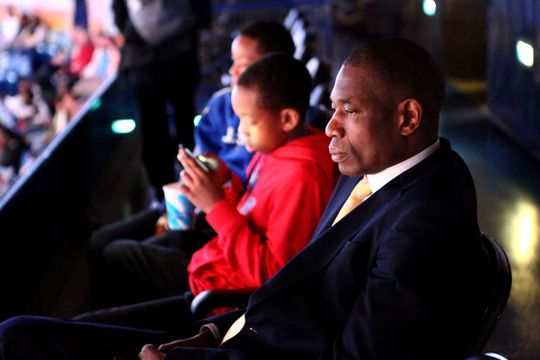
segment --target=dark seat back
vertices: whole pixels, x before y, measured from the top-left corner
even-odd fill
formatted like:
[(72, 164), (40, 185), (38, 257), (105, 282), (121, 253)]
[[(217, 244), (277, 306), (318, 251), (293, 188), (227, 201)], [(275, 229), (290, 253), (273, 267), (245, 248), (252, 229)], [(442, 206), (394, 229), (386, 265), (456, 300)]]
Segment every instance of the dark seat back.
[(511, 267), (507, 256), (504, 250), (499, 243), (482, 233), (481, 235), (483, 243), (488, 253), (491, 260), (492, 271), (494, 275), (493, 280), (493, 288), (483, 311), (482, 317), (478, 323), (476, 328), (471, 336), (467, 349), (467, 354), (472, 355), (481, 353), (507, 303), (511, 289), (512, 280)]
[(211, 290), (207, 290), (200, 293), (196, 296), (191, 303), (191, 311), (195, 318), (201, 318), (207, 316), (213, 310), (221, 308), (241, 308), (246, 306), (252, 290), (248, 289), (227, 289), (219, 290), (213, 289)]

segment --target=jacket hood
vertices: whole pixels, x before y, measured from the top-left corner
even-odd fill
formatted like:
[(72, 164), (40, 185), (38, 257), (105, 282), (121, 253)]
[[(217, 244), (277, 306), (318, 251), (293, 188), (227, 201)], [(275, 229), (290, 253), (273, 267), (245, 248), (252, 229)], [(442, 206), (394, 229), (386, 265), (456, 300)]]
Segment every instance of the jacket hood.
[(328, 148), (330, 140), (321, 130), (308, 126), (309, 134), (291, 141), (268, 154), (270, 157), (274, 157), (281, 160), (293, 160), (312, 161), (315, 159), (330, 159)]

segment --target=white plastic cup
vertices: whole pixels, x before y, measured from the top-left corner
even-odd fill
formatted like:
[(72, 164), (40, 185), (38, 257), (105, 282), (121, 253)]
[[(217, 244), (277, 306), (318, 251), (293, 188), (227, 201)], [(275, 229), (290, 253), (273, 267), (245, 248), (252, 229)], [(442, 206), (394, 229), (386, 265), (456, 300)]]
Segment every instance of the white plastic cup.
[(179, 183), (170, 183), (163, 186), (164, 195), (167, 213), (168, 227), (171, 230), (186, 230), (193, 229), (195, 224), (195, 209), (192, 203), (183, 195), (179, 189)]

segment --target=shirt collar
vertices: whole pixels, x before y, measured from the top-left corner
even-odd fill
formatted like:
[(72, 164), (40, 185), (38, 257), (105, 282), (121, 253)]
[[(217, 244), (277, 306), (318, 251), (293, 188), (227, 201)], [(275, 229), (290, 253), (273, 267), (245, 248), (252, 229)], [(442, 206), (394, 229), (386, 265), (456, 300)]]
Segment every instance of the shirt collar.
[(440, 146), (440, 141), (438, 138), (435, 143), (434, 143), (415, 155), (378, 173), (374, 174), (367, 174), (368, 181), (372, 194), (376, 192), (393, 179), (414, 166), (422, 161), (435, 152)]

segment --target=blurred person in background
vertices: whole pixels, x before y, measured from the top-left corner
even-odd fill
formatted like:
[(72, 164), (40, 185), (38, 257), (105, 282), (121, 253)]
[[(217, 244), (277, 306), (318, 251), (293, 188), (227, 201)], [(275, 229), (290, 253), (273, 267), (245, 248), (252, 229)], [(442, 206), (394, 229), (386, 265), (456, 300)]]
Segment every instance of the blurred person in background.
[(0, 22), (0, 47), (10, 47), (18, 34), (20, 30), (21, 24), (21, 19), (14, 6), (7, 6), (5, 9), (5, 13)]
[(28, 148), (22, 137), (3, 124), (0, 123), (0, 195), (5, 192), (17, 174), (22, 164), (22, 160), (24, 153)]
[(94, 38), (93, 42), (95, 46), (90, 62), (86, 65), (82, 71), (81, 76), (84, 79), (104, 79), (116, 73), (119, 67), (121, 56), (119, 48), (117, 46), (113, 37), (103, 32), (99, 32), (92, 38)]
[(30, 13), (23, 16), (24, 20), (21, 24), (20, 30), (17, 35), (13, 42), (13, 46), (29, 49), (33, 49), (39, 44), (44, 42), (48, 32), (49, 28), (36, 14)]
[(15, 117), (15, 126), (18, 131), (31, 146), (34, 151), (38, 151), (43, 144), (43, 140), (40, 134), (47, 130), (51, 123), (51, 116), (49, 108), (47, 104), (41, 95), (41, 89), (38, 84), (32, 80), (26, 79), (21, 79), (18, 84), (18, 93), (14, 95), (5, 97), (4, 102), (6, 109)]
[[(124, 38), (121, 67), (133, 88), (135, 99), (138, 107), (142, 138), (142, 155), (150, 183), (156, 191), (157, 197), (163, 197), (160, 190), (162, 186), (175, 180), (175, 157), (179, 143), (191, 148), (193, 144), (193, 119), (195, 114), (194, 97), (199, 78), (198, 49), (198, 30), (210, 24), (210, 0), (180, 0), (174, 1), (152, 0), (147, 1), (135, 0), (113, 0), (112, 5), (116, 24)], [(175, 133), (171, 133), (169, 121), (170, 116), (174, 119)]]

